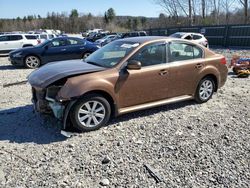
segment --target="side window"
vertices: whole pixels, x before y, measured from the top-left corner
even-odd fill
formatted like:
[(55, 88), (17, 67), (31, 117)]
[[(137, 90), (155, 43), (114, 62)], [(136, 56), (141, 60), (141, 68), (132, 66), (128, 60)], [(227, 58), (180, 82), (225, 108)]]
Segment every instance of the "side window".
[(33, 40), (37, 39), (37, 36), (33, 35), (25, 35), (25, 38), (29, 40)]
[(155, 65), (162, 64), (166, 63), (166, 44), (160, 43), (161, 44), (157, 43), (155, 44), (151, 44), (144, 47), (131, 58), (132, 60), (136, 60), (141, 62), (142, 66), (142, 67)]
[(146, 36), (146, 33), (144, 32), (140, 32), (140, 36)]
[(54, 36), (50, 34), (48, 36), (49, 40), (50, 39), (54, 38)]
[(170, 44), (169, 42), (169, 62), (180, 61), (194, 59), (198, 58), (202, 58), (203, 54), (203, 53), (202, 49), (193, 45), (184, 43), (175, 42), (171, 42)]
[(24, 38), (20, 35), (10, 35), (9, 38), (10, 36), (10, 41), (15, 41), (23, 39)]
[(56, 39), (58, 40), (53, 40), (51, 43), (51, 47), (56, 47), (65, 46), (66, 45), (66, 41), (61, 39)]
[(71, 45), (79, 45), (80, 43), (80, 41), (75, 39), (68, 39), (68, 44)]
[(188, 40), (192, 40), (194, 38), (190, 35), (187, 35), (184, 39)]
[(0, 38), (0, 42), (10, 41), (9, 40), (9, 36), (1, 36)]

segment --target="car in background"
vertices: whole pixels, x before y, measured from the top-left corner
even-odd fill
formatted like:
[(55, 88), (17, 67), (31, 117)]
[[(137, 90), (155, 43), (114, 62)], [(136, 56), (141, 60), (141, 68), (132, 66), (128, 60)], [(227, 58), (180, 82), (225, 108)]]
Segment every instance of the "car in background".
[(33, 68), (31, 69), (37, 68), (42, 65), (50, 62), (74, 59), (80, 59), (85, 58), (98, 49), (100, 49), (95, 44), (79, 38), (71, 37), (58, 37), (60, 38), (56, 38), (49, 40), (48, 40), (34, 47), (26, 48), (19, 49), (14, 51), (9, 54), (9, 59), (13, 65), (25, 66), (27, 68)]
[(129, 32), (121, 34), (121, 38), (126, 38), (135, 37), (144, 36), (148, 36), (146, 32), (144, 31), (132, 31), (134, 32)]
[(91, 42), (94, 42), (108, 35), (108, 33), (92, 33), (85, 39)]
[(116, 34), (117, 35), (108, 35), (102, 38), (95, 41), (96, 44), (100, 46), (103, 46), (111, 42), (120, 38), (120, 36)]
[(41, 34), (36, 34), (38, 41), (38, 43), (42, 43), (46, 40), (52, 39), (58, 37), (54, 34), (50, 34), (45, 33)]
[(183, 32), (177, 32), (169, 36), (175, 38), (179, 38), (193, 41), (194, 42), (202, 45), (208, 48), (209, 48), (208, 40), (205, 37), (205, 36), (199, 33), (195, 33)]
[(17, 49), (20, 48), (28, 47), (37, 45), (38, 43), (37, 37), (36, 35), (26, 34), (5, 34), (0, 36), (0, 53), (3, 54), (8, 54), (9, 52)]
[(28, 81), (32, 87), (32, 93), (35, 110), (41, 113), (51, 113), (57, 118), (63, 121), (63, 129), (74, 127), (82, 131), (92, 131), (106, 125), (111, 117), (121, 115), (127, 113), (171, 103), (194, 99), (199, 103), (204, 103), (211, 99), (214, 93), (225, 84), (227, 77), (228, 70), (226, 64), (226, 60), (223, 55), (217, 54), (204, 47), (193, 42), (181, 39), (176, 39), (168, 37), (134, 37), (114, 41), (98, 50), (84, 60), (76, 60), (52, 63), (42, 67), (31, 73), (28, 78)]

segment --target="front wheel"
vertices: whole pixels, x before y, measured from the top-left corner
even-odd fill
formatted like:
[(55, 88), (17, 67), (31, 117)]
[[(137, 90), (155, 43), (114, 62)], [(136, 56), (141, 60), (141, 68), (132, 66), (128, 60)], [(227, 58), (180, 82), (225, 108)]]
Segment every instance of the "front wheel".
[(35, 56), (27, 56), (25, 59), (25, 63), (24, 61), (25, 67), (29, 68), (34, 69), (39, 67), (41, 63), (39, 58)]
[(82, 57), (83, 60), (87, 58), (91, 53), (89, 52), (87, 52), (83, 54)]
[(99, 95), (88, 95), (81, 99), (79, 99), (73, 107), (70, 113), (70, 117), (73, 124), (73, 126), (82, 131), (93, 131), (98, 129), (101, 127), (106, 125), (110, 118), (111, 112), (111, 108), (109, 102), (103, 97)]
[(212, 96), (215, 90), (215, 86), (214, 81), (212, 78), (208, 77), (205, 78), (200, 81), (196, 91), (195, 98), (195, 99), (198, 103), (202, 103), (206, 102), (210, 99), (211, 99)]

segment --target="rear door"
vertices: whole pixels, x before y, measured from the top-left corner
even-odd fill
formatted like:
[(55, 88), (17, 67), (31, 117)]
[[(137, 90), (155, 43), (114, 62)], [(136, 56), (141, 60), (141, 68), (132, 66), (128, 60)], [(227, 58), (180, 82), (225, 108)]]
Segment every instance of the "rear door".
[(65, 51), (67, 59), (78, 59), (82, 58), (83, 54), (87, 49), (86, 50), (85, 42), (83, 40), (74, 38), (68, 38), (67, 41), (67, 50)]
[(0, 52), (2, 53), (6, 53), (10, 51), (10, 49), (8, 45), (9, 43), (9, 36), (7, 35), (3, 35), (5, 36), (0, 36)]
[(195, 92), (198, 80), (200, 70), (204, 67), (205, 62), (203, 49), (193, 44), (177, 41), (173, 41), (168, 43), (168, 51), (169, 77), (171, 83), (168, 94), (168, 97), (173, 98), (171, 97), (176, 97), (184, 95), (191, 95)]

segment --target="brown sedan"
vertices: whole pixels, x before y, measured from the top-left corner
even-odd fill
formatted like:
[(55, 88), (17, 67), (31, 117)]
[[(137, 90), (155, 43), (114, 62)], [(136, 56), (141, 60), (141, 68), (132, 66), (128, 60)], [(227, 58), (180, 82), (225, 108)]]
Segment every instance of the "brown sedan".
[(119, 40), (113, 42), (98, 50), (91, 55), (84, 61), (80, 60), (76, 60), (57, 62), (46, 65), (35, 71), (29, 77), (29, 82), (32, 86), (33, 98), (33, 102), (36, 110), (42, 113), (53, 113), (56, 118), (63, 120), (63, 130), (69, 126), (73, 126), (83, 131), (90, 131), (95, 130), (107, 124), (111, 116), (117, 116), (126, 113), (180, 101), (194, 99), (199, 103), (207, 102), (217, 90), (225, 84), (227, 77), (227, 70), (225, 58), (199, 45), (186, 40), (163, 37), (139, 37)]

